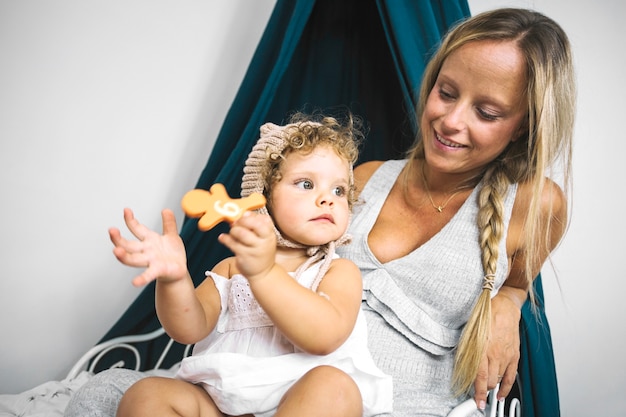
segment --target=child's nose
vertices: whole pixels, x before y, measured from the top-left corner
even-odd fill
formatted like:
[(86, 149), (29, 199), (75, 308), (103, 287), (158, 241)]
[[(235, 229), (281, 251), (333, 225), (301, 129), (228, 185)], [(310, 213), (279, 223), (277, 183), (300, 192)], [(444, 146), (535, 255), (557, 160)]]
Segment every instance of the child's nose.
[(322, 192), (318, 197), (318, 205), (323, 206), (323, 205), (327, 205), (331, 206), (335, 204), (334, 203), (332, 196), (329, 192)]

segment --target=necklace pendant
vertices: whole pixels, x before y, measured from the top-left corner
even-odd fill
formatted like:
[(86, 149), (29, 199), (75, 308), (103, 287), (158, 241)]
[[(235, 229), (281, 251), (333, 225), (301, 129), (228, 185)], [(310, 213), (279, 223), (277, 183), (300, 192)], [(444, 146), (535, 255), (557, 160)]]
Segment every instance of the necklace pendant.
[(442, 213), (443, 209), (443, 208), (442, 206), (439, 206), (435, 207), (438, 212), (441, 213)]

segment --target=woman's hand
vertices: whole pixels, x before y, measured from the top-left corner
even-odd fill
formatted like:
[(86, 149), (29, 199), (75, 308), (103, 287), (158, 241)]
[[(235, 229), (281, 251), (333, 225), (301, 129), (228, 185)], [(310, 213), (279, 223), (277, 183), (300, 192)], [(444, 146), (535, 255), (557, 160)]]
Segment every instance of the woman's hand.
[(475, 390), (475, 400), (479, 408), (484, 409), (486, 402), (488, 390), (494, 389), (499, 382), (498, 399), (503, 399), (508, 395), (516, 379), (518, 364), (520, 356), (520, 343), (519, 324), (521, 316), (521, 307), (526, 299), (527, 293), (523, 290), (515, 287), (503, 286), (498, 293), (491, 301), (492, 314), (490, 338), (487, 350), (480, 365), (474, 386)]
[(179, 235), (174, 214), (171, 210), (162, 210), (163, 234), (159, 234), (140, 223), (135, 219), (132, 210), (125, 208), (124, 213), (124, 220), (130, 232), (135, 236), (138, 240), (128, 240), (122, 237), (119, 229), (114, 228), (108, 229), (111, 240), (115, 246), (113, 252), (117, 259), (125, 265), (135, 267), (146, 267), (144, 271), (133, 279), (132, 283), (136, 286), (144, 285), (156, 279), (162, 282), (174, 282), (188, 277), (186, 254), (184, 244)]

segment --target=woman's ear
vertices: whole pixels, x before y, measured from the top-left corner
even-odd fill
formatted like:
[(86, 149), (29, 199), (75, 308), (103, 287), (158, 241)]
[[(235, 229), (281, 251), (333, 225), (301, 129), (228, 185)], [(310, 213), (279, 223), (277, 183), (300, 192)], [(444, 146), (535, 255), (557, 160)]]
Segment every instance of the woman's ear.
[(529, 131), (528, 127), (527, 120), (521, 124), (513, 135), (511, 141), (511, 142), (515, 142), (519, 139), (528, 136)]

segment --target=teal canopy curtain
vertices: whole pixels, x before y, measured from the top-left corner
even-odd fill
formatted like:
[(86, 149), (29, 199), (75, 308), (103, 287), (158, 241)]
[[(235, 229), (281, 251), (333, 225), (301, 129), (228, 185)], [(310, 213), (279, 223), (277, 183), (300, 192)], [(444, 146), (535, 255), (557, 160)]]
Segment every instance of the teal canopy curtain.
[[(369, 128), (367, 139), (361, 151), (360, 161), (400, 158), (416, 134), (415, 97), (425, 64), (442, 36), (454, 23), (470, 15), (467, 0), (278, 0), (242, 83), (227, 115), (208, 161), (195, 187), (207, 189), (214, 183), (223, 183), (231, 196), (239, 195), (243, 164), (259, 133), (259, 127), (266, 122), (283, 123), (290, 112), (297, 110), (310, 111), (318, 109), (330, 114), (348, 109), (365, 120)], [(197, 286), (204, 278), (204, 272), (230, 254), (215, 238), (228, 227), (223, 224), (208, 232), (199, 232), (196, 220), (186, 218), (180, 233), (187, 250), (189, 270)], [(145, 333), (159, 327), (154, 308), (154, 284), (150, 284), (100, 341), (123, 335)], [(140, 346), (147, 367), (156, 362), (166, 340), (160, 340)], [(102, 365), (124, 359), (111, 355)], [(182, 351), (182, 346), (175, 345), (174, 350)]]
[(532, 306), (530, 302), (526, 302), (522, 309), (522, 317), (520, 325), (521, 353), (518, 372), (521, 383), (522, 407), (522, 417), (541, 417), (560, 416), (559, 394), (550, 327), (546, 315), (541, 273), (534, 281), (534, 291), (536, 299), (536, 305)]
[[(417, 1), (413, 0), (278, 0), (236, 96), (226, 117), (208, 161), (195, 187), (207, 189), (216, 182), (223, 183), (231, 195), (239, 195), (243, 164), (248, 153), (258, 138), (259, 128), (265, 122), (281, 123), (291, 111), (302, 110), (347, 108), (364, 119), (371, 126), (361, 154), (361, 160), (398, 158), (415, 137), (414, 106), (413, 93), (417, 90), (424, 65), (443, 33), (457, 21), (470, 14), (466, 0)], [(187, 249), (189, 269), (196, 285), (204, 279), (204, 271), (230, 254), (215, 238), (228, 227), (223, 224), (206, 233), (198, 232), (195, 220), (187, 219), (180, 230)], [(154, 284), (144, 290), (101, 341), (122, 335), (147, 332), (159, 326), (154, 310)]]

